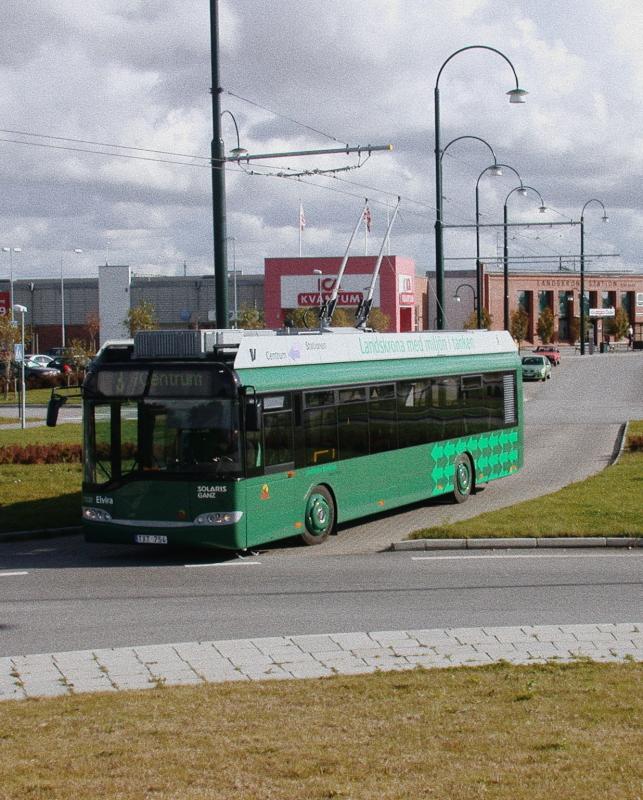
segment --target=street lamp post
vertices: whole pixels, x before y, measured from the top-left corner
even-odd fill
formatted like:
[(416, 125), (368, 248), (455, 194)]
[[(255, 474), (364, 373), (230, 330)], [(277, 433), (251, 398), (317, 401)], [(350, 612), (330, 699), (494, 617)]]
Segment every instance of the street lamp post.
[[(442, 173), (442, 162), (444, 157), (450, 146), (459, 141), (465, 139), (473, 139), (479, 141), (487, 146), (493, 158), (493, 164), (489, 166), (483, 171), (495, 176), (502, 176), (502, 169), (497, 160), (494, 150), (488, 142), (480, 137), (468, 135), (464, 135), (451, 140), (444, 148), (440, 156), (440, 183), (443, 184)], [(477, 199), (477, 183), (476, 186), (476, 232), (477, 254), (476, 264), (477, 276), (477, 305), (476, 309), (477, 317), (477, 327), (481, 328), (482, 311), (481, 308), (482, 295), (481, 286), (481, 268), (479, 254), (479, 229)], [(436, 284), (437, 282), (437, 271), (436, 273)]]
[(593, 203), (600, 205), (603, 210), (603, 214), (602, 221), (606, 224), (609, 220), (604, 204), (596, 198), (592, 198), (585, 203), (581, 211), (580, 222), (580, 331), (579, 335), (580, 341), (580, 355), (585, 354), (585, 291), (584, 277), (585, 271), (584, 246), (584, 213), (587, 206)]
[[(65, 334), (65, 314), (64, 291), (64, 280), (63, 263), (64, 255), (61, 253), (60, 260), (60, 277), (61, 299), (61, 347), (66, 347)], [(83, 250), (79, 248), (75, 248), (72, 252), (78, 254), (82, 254)]]
[(235, 321), (235, 327), (238, 313), (237, 277), (236, 266), (236, 237), (230, 236), (225, 239), (232, 242), (232, 258), (233, 280), (233, 317)]
[[(461, 298), (459, 293), (462, 288), (467, 288), (472, 291), (474, 310), (479, 310), (479, 305), (478, 301), (479, 297), (476, 293), (474, 287), (467, 283), (459, 284), (454, 293), (454, 298), (457, 303), (461, 302)], [(482, 327), (478, 323), (478, 328)]]
[(536, 189), (530, 186), (526, 186), (521, 183), (521, 185), (513, 188), (508, 194), (505, 200), (503, 212), (503, 240), (504, 244), (503, 249), (503, 311), (504, 329), (509, 331), (509, 292), (508, 269), (508, 213), (507, 206), (510, 196), (516, 191), (523, 196), (526, 196), (528, 190), (535, 192), (538, 196), (541, 204), (539, 208), (539, 213), (545, 213), (547, 210), (542, 197)]
[(450, 55), (443, 63), (438, 72), (434, 92), (435, 161), (436, 205), (435, 240), (436, 266), (436, 292), (437, 314), (437, 329), (444, 329), (444, 266), (443, 243), (443, 215), (441, 165), (440, 126), (440, 107), (439, 80), (446, 65), (458, 54), (468, 50), (477, 49), (487, 50), (497, 54), (508, 63), (513, 73), (516, 83), (516, 87), (508, 92), (510, 103), (515, 104), (524, 103), (527, 92), (520, 88), (518, 78), (512, 63), (500, 50), (484, 45), (475, 45), (461, 48)]
[(13, 312), (14, 301), (13, 286), (13, 272), (12, 259), (13, 253), (21, 253), (22, 249), (19, 247), (3, 247), (1, 251), (9, 253), (10, 268), (9, 273), (10, 297), (10, 308)]
[(477, 303), (476, 308), (478, 329), (482, 328), (482, 311), (483, 299), (482, 276), (482, 266), (480, 254), (480, 228), (479, 195), (479, 184), (482, 177), (488, 172), (492, 175), (502, 175), (502, 168), (510, 169), (518, 178), (522, 187), (522, 180), (520, 175), (514, 168), (507, 164), (500, 164), (494, 161), (494, 164), (487, 167), (480, 173), (476, 182), (475, 197), (475, 219), (476, 241), (476, 287)]
[(26, 425), (25, 377), (25, 315), (27, 312), (27, 307), (17, 304), (11, 307), (13, 315), (17, 313), (21, 315), (21, 346), (22, 350), (21, 367), (21, 383), (20, 394), (21, 398), (20, 405), (21, 429), (25, 429)]

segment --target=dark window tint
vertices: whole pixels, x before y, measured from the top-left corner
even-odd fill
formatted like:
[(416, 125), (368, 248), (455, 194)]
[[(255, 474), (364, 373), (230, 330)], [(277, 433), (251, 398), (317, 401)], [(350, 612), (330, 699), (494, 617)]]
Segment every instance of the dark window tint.
[(489, 410), (487, 405), (485, 391), (481, 374), (473, 376), (463, 376), (461, 380), (461, 399), (463, 418), (463, 428), (465, 434), (475, 434), (489, 430)]
[(359, 402), (362, 402), (366, 400), (366, 387), (356, 387), (352, 388), (339, 390), (338, 395), (340, 404)]
[(396, 405), (395, 398), (384, 400), (371, 400), (368, 407), (369, 411), (370, 453), (381, 452), (397, 448), (397, 428)]
[(308, 466), (336, 460), (338, 456), (337, 425), (337, 410), (333, 408), (318, 409), (305, 411), (304, 418), (305, 461)]
[[(484, 381), (485, 394), (490, 430), (496, 429), (502, 427), (505, 422), (504, 416), (503, 397), (503, 388), (504, 378), (508, 377), (512, 380), (513, 375), (505, 376), (497, 374), (493, 375), (485, 376)], [(515, 424), (515, 418), (511, 421)], [(513, 397), (513, 387), (512, 392)]]
[(435, 422), (431, 415), (431, 380), (419, 380), (399, 383), (397, 393), (398, 398), (397, 403), (399, 438), (399, 447), (405, 447), (423, 444), (431, 440), (431, 428)]
[(324, 391), (309, 392), (304, 395), (305, 404), (306, 408), (313, 408), (334, 405), (334, 390), (322, 390)]
[(352, 402), (338, 408), (338, 422), (339, 452), (340, 458), (345, 459), (369, 454), (369, 438), (368, 407), (366, 402)]
[(386, 385), (370, 386), (369, 395), (370, 400), (378, 400), (395, 398), (395, 384), (388, 384)]
[(432, 404), (439, 429), (440, 436), (435, 438), (446, 439), (455, 438), (463, 435), (464, 431), (460, 393), (460, 379), (456, 377), (445, 377), (436, 379), (432, 384)]
[(293, 462), (293, 444), (292, 411), (286, 411), (264, 414), (263, 421), (264, 428), (265, 462), (266, 468)]

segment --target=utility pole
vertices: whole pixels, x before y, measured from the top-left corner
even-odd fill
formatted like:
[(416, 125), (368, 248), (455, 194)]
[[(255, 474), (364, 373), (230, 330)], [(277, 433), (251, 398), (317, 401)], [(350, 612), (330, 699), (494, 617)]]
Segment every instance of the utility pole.
[(214, 267), (216, 327), (225, 329), (228, 325), (228, 275), (226, 245), (225, 165), (224, 145), (221, 132), (221, 119), (220, 96), (222, 91), (219, 75), (219, 43), (218, 0), (210, 0), (211, 58), (211, 84), (213, 135), (211, 146), (213, 210)]
[(226, 219), (225, 166), (226, 162), (247, 163), (252, 160), (340, 153), (347, 155), (351, 153), (370, 153), (376, 151), (392, 151), (392, 144), (377, 146), (350, 146), (321, 149), (249, 155), (240, 147), (230, 156), (226, 156), (222, 137), (220, 96), (224, 90), (220, 85), (219, 60), (219, 43), (218, 0), (210, 0), (211, 70), (211, 83), (213, 130), (211, 150), (213, 210), (213, 228), (216, 326), (220, 328), (228, 327), (228, 269), (226, 249)]

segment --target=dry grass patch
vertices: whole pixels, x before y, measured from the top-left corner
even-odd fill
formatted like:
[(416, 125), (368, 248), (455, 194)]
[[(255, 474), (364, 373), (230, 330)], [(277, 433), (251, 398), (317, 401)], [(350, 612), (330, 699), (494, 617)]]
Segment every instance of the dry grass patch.
[(500, 800), (585, 800), (597, 797), (628, 800), (641, 796), (643, 774), (641, 766), (643, 695), (643, 670), (634, 663), (601, 665), (584, 662), (570, 665), (498, 666), (382, 674), (324, 679), (155, 689), (114, 695), (91, 695), (0, 704), (0, 734), (3, 756), (0, 766), (0, 796), (1, 800), (93, 798), (211, 800), (279, 800), (451, 798), (496, 798)]

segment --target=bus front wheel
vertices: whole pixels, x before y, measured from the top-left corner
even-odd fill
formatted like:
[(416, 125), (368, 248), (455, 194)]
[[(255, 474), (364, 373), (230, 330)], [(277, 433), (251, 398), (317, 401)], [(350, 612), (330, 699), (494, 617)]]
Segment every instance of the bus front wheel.
[(334, 528), (335, 522), (335, 508), (333, 499), (327, 488), (323, 486), (315, 486), (307, 497), (305, 512), (305, 529), (301, 536), (304, 543), (308, 545), (320, 544), (326, 540)]
[(454, 497), (457, 503), (461, 503), (465, 502), (471, 493), (473, 486), (473, 474), (472, 463), (469, 457), (464, 454), (460, 454), (456, 459), (454, 463)]

